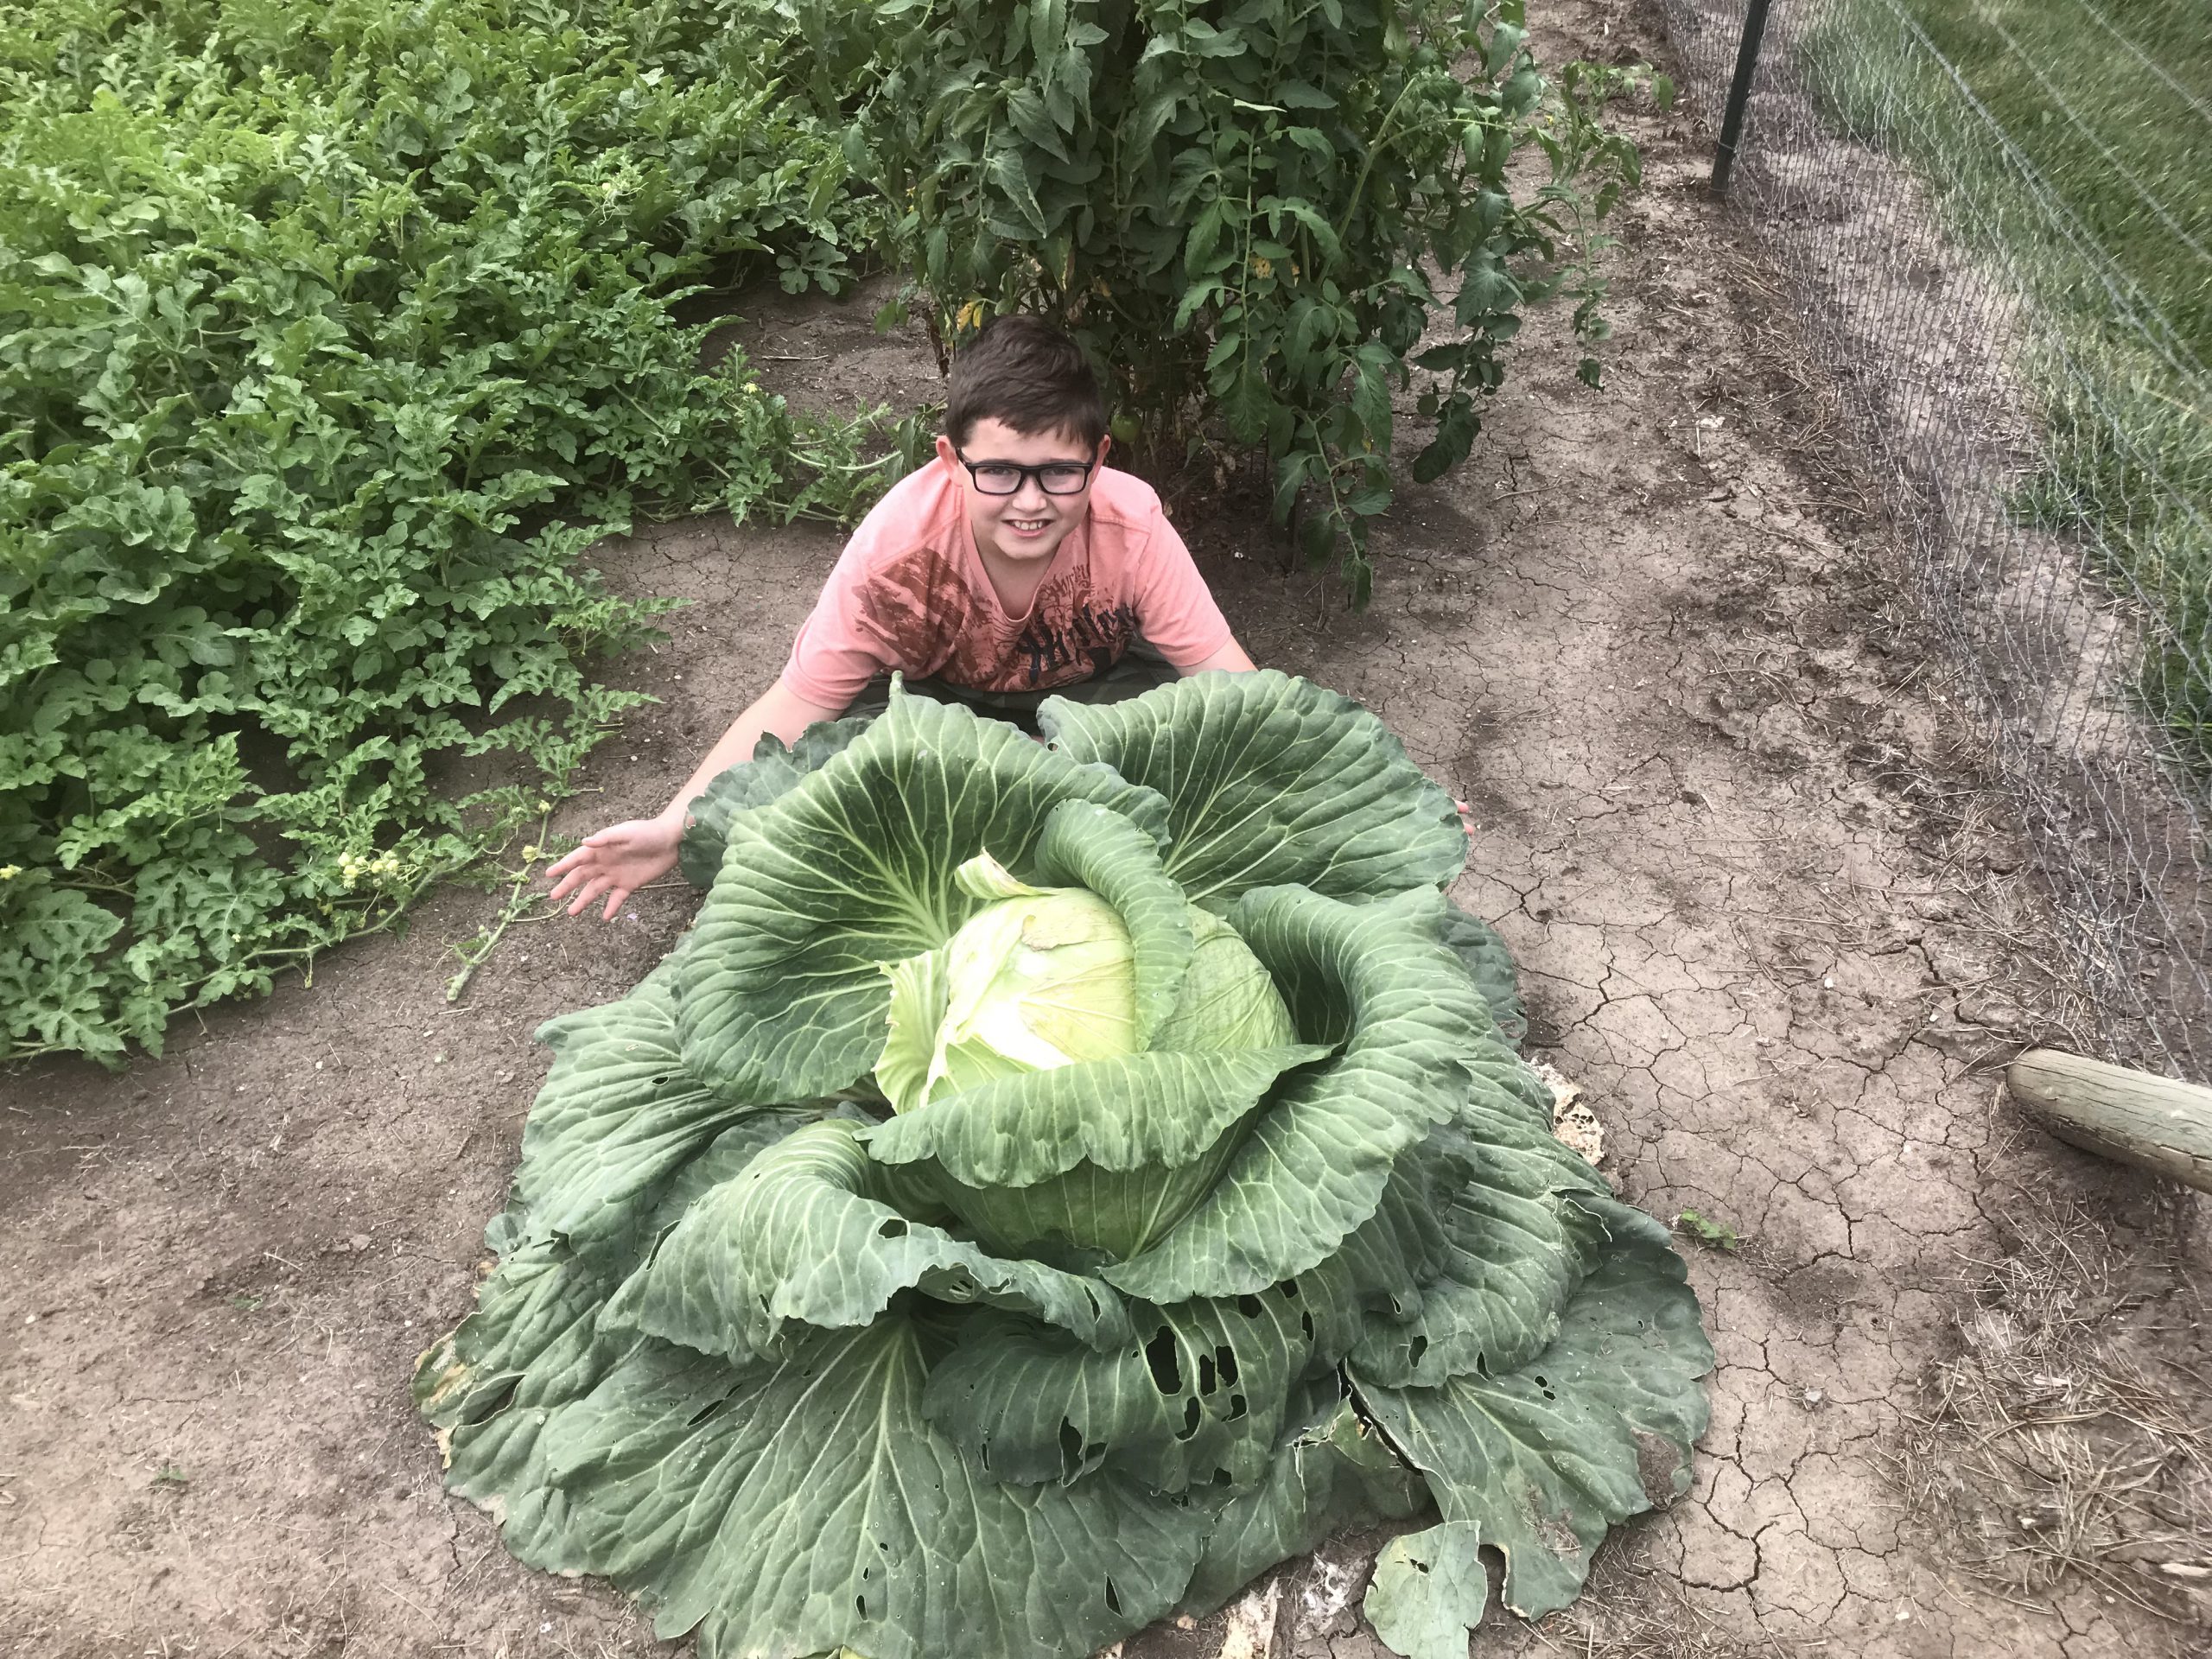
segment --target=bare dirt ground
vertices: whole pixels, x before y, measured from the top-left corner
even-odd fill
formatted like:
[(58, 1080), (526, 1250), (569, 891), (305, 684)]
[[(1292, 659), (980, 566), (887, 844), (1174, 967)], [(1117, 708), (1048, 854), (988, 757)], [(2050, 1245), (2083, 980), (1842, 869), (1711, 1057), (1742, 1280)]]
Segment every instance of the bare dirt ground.
[[(2026, 1036), (2063, 1032), (2073, 1014), (2003, 803), (1983, 791), (1974, 747), (1794, 346), (1789, 305), (1701, 199), (1702, 152), (1683, 120), (1643, 115), (1649, 188), (1625, 211), (1607, 391), (1584, 391), (1553, 327), (1534, 329), (1473, 461), (1406, 499), (1383, 533), (1375, 607), (1347, 617), (1325, 580), (1280, 575), (1272, 543), (1230, 518), (1188, 526), (1203, 565), (1254, 656), (1361, 697), (1476, 807), (1484, 829), (1459, 897), (1499, 924), (1522, 960), (1536, 1053), (1585, 1087), (1624, 1193), (1665, 1218), (1690, 1209), (1734, 1232), (1733, 1249), (1684, 1245), (1721, 1359), (1693, 1494), (1609, 1543), (1586, 1601), (1534, 1630), (1492, 1615), (1477, 1653), (2072, 1658), (2203, 1653), (2202, 1531), (2212, 1226), (2205, 1201), (2092, 1161), (2015, 1123), (1993, 1070)], [(364, 941), (262, 1005), (216, 1012), (123, 1076), (54, 1064), (0, 1077), (0, 1651), (27, 1656), (594, 1656), (671, 1652), (615, 1593), (518, 1567), (484, 1516), (446, 1498), (406, 1386), (414, 1355), (461, 1314), (545, 1056), (529, 1039), (542, 1019), (626, 992), (683, 926), (692, 895), (664, 886), (608, 925), (537, 919), (514, 927), (456, 1006), (443, 986), (493, 900), (456, 891), (426, 906), (406, 939)], [(767, 679), (838, 546), (835, 534), (696, 520), (608, 550), (625, 588), (690, 597), (664, 645), (615, 672), (662, 698), (604, 750), (555, 828), (570, 836), (663, 801), (714, 733)], [(772, 311), (750, 343), (793, 389), (830, 400), (925, 389), (934, 371), (914, 340), (873, 340), (859, 308)], [(1248, 1623), (1298, 1659), (1371, 1659), (1353, 1611), (1363, 1558), (1341, 1545), (1292, 1570)], [(1552, 31), (1593, 56), (1664, 58), (1648, 12), (1616, 4), (1554, 7)], [(1218, 1621), (1135, 1638), (1124, 1659), (1221, 1653)]]

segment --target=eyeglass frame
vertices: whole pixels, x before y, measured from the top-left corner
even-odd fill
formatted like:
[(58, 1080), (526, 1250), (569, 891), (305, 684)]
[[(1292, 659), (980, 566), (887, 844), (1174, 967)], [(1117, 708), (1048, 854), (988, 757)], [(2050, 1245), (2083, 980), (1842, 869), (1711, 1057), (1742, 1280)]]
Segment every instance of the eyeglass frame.
[[(1007, 499), (1020, 495), (1025, 484), (1034, 479), (1041, 493), (1053, 499), (1065, 499), (1086, 490), (1100, 462), (1096, 459), (1080, 461), (1063, 461), (1029, 465), (1002, 461), (973, 461), (955, 448), (955, 458), (966, 468), (978, 493), (995, 499)], [(1042, 474), (1050, 468), (1081, 467), (1083, 480), (1074, 490), (1055, 492), (1046, 487)], [(988, 491), (982, 485), (977, 469), (985, 467), (1012, 470), (1019, 474), (1014, 488), (1003, 492)]]

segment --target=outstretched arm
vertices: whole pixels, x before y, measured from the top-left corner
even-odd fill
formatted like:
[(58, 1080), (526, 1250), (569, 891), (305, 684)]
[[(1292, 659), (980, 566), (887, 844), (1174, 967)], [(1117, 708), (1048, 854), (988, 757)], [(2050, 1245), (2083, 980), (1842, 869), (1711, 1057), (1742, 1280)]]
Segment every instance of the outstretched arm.
[(618, 823), (586, 837), (577, 848), (550, 867), (546, 875), (555, 881), (548, 900), (556, 903), (569, 896), (568, 913), (574, 916), (603, 895), (603, 919), (612, 920), (628, 895), (674, 868), (689, 804), (721, 772), (750, 758), (761, 735), (772, 733), (789, 745), (811, 723), (835, 718), (840, 710), (816, 704), (791, 692), (779, 679), (735, 719), (664, 809), (653, 817)]
[(1185, 665), (1178, 665), (1178, 673), (1185, 677), (1212, 670), (1219, 670), (1232, 672), (1254, 672), (1256, 665), (1232, 636), (1222, 645), (1201, 661)]

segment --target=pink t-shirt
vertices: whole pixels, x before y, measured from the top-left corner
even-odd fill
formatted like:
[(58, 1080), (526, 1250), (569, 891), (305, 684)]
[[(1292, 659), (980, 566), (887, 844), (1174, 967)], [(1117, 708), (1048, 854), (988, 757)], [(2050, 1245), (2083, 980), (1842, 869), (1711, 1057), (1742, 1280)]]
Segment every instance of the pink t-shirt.
[(895, 670), (976, 690), (1017, 691), (1051, 689), (1088, 678), (1114, 664), (1137, 635), (1177, 667), (1199, 663), (1229, 641), (1231, 631), (1152, 488), (1129, 474), (1102, 467), (1092, 485), (1086, 518), (1061, 543), (1027, 614), (1011, 616), (1002, 607), (976, 550), (957, 465), (937, 459), (899, 482), (868, 515), (839, 558), (810, 616), (800, 629), (781, 680), (796, 695), (823, 707), (842, 709), (876, 674)]

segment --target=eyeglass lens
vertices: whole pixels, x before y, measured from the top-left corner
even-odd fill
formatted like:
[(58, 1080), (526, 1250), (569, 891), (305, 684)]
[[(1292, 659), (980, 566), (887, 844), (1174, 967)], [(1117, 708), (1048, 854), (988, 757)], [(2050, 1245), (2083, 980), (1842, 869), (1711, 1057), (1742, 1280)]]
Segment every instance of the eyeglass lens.
[(1090, 469), (1082, 464), (1051, 464), (1027, 468), (1010, 464), (977, 463), (971, 469), (977, 488), (985, 494), (1010, 495), (1019, 492), (1025, 473), (1034, 473), (1044, 493), (1050, 494), (1071, 494), (1081, 492)]

